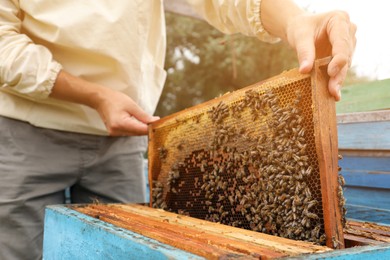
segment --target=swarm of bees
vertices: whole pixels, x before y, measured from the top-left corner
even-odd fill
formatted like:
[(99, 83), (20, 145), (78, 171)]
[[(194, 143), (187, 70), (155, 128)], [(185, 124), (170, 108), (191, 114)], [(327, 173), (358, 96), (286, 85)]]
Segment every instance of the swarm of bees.
[[(208, 147), (191, 152), (184, 160), (173, 164), (165, 179), (153, 182), (152, 197), (153, 207), (228, 225), (293, 239), (309, 241), (323, 245), (326, 239), (324, 228), (318, 164), (315, 155), (307, 140), (313, 137), (313, 129), (304, 123), (311, 118), (305, 118), (301, 102), (304, 93), (300, 88), (294, 92), (295, 98), (287, 105), (282, 106), (278, 94), (271, 90), (260, 92), (248, 90), (241, 100), (232, 105), (222, 101), (208, 111), (207, 115), (215, 127), (210, 134)], [(251, 121), (259, 121), (265, 126), (264, 133), (260, 134), (246, 124), (240, 124), (236, 122), (249, 113)], [(161, 159), (167, 153), (164, 148), (159, 150)], [(180, 142), (180, 151), (186, 145)], [(340, 207), (344, 207), (345, 201), (340, 202)]]
[[(345, 180), (343, 176), (339, 173), (338, 178), (338, 195), (340, 211), (342, 216), (342, 224), (345, 229), (346, 223), (346, 219), (345, 217), (347, 212), (346, 207), (346, 200), (343, 193), (343, 188), (345, 185)], [(342, 155), (338, 155), (338, 159), (341, 160), (343, 159)], [(338, 171), (341, 172), (342, 168), (340, 167), (339, 166)]]

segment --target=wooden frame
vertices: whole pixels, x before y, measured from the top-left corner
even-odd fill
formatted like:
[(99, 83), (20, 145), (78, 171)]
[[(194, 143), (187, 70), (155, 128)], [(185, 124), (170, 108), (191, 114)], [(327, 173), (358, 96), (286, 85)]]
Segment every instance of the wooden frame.
[(114, 225), (117, 227), (132, 231), (165, 244), (195, 255), (203, 257), (207, 259), (269, 259), (306, 254), (310, 254), (330, 251), (330, 249), (324, 246), (318, 246), (308, 242), (291, 240), (251, 231), (210, 222), (140, 205), (134, 204), (95, 204), (91, 205), (82, 205), (73, 207), (74, 210)]
[(335, 102), (334, 98), (329, 94), (328, 85), (329, 78), (327, 72), (327, 68), (330, 58), (324, 58), (315, 62), (312, 77), (312, 82), (313, 90), (312, 94), (313, 100), (313, 113), (315, 113), (314, 120), (314, 129), (317, 153), (319, 164), (324, 218), (326, 238), (326, 246), (333, 248), (344, 248), (344, 243), (342, 221), (339, 199), (338, 188), (338, 145), (337, 126)]
[[(297, 82), (308, 79), (311, 89), (312, 106), (313, 122), (315, 145), (319, 170), (319, 179), (321, 191), (322, 207), (325, 235), (326, 233), (326, 245), (331, 248), (344, 248), (341, 206), (339, 201), (340, 189), (338, 182), (338, 157), (337, 130), (335, 106), (335, 99), (329, 94), (328, 87), (327, 65), (331, 58), (325, 58), (316, 62), (311, 76), (299, 74), (296, 70), (289, 71), (265, 81), (258, 83), (260, 87), (278, 83), (274, 82)], [(180, 124), (182, 119), (185, 123), (188, 117), (195, 118), (199, 110), (202, 113), (210, 107), (214, 107), (222, 100), (226, 102), (232, 102), (249, 89), (251, 89), (256, 85), (253, 85), (204, 103), (169, 116), (151, 124), (149, 128), (149, 182), (151, 186), (151, 199), (153, 193), (153, 183), (161, 172), (161, 165), (164, 164), (159, 157), (158, 151), (165, 141), (160, 140), (156, 144), (156, 128)], [(175, 151), (169, 155), (175, 157)], [(170, 140), (176, 139), (171, 136)]]

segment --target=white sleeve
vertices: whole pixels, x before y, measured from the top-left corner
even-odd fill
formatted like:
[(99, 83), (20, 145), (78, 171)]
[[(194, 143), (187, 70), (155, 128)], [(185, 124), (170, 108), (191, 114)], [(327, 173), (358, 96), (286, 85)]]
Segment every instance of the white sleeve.
[(261, 21), (261, 0), (187, 0), (201, 16), (213, 26), (222, 32), (227, 34), (240, 33), (249, 36), (253, 36), (259, 38), (260, 40), (273, 43), (279, 41), (280, 39), (269, 34), (264, 28)]
[(62, 67), (58, 62), (54, 61), (51, 53), (48, 49), (41, 45), (34, 44), (31, 39), (21, 32), (21, 28), (20, 11), (18, 1), (14, 0), (0, 0), (0, 90), (4, 90), (15, 93), (25, 95), (31, 98), (46, 98), (50, 93), (58, 74)]

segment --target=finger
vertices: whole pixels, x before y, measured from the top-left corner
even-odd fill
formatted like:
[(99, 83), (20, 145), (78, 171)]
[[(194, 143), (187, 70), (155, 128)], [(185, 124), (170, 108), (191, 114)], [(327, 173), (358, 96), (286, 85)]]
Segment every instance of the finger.
[(121, 122), (120, 126), (112, 127), (109, 132), (110, 137), (111, 136), (132, 136), (147, 135), (148, 133), (148, 126), (144, 123), (137, 120), (133, 118), (129, 117)]
[(348, 68), (349, 66), (348, 58), (346, 55), (342, 54), (338, 54), (334, 56), (333, 56), (328, 66), (327, 72), (330, 77), (336, 77), (344, 67)]
[(335, 99), (337, 101), (341, 100), (341, 87), (346, 77), (348, 69), (348, 66), (344, 66), (339, 72), (339, 73), (329, 79), (328, 88), (330, 93)]
[(328, 22), (327, 27), (330, 42), (332, 46), (332, 60), (328, 67), (328, 73), (330, 77), (334, 77), (346, 64), (350, 67), (355, 41), (355, 36), (351, 34), (355, 30), (351, 26), (348, 15), (344, 12), (336, 12), (338, 13), (333, 13)]
[(301, 37), (299, 37), (301, 38), (295, 42), (297, 42), (296, 46), (296, 50), (299, 63), (299, 72), (302, 73), (308, 73), (312, 70), (314, 62), (315, 56), (315, 52), (314, 39), (311, 37), (305, 35)]
[(141, 122), (145, 123), (145, 124), (153, 122), (160, 119), (160, 117), (154, 116), (151, 115), (147, 113), (138, 105), (133, 101), (131, 101), (132, 103), (132, 107), (131, 111), (128, 111), (129, 113)]

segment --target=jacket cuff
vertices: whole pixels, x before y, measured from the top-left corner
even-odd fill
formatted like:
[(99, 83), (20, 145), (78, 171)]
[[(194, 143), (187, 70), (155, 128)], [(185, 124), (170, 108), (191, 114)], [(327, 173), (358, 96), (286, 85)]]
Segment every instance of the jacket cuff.
[(253, 13), (254, 15), (252, 20), (251, 18), (251, 23), (254, 29), (254, 33), (258, 39), (259, 38), (262, 41), (271, 43), (275, 43), (280, 41), (280, 38), (273, 36), (266, 31), (263, 26), (261, 19), (261, 0), (255, 0), (253, 6)]
[(51, 93), (58, 75), (58, 74), (62, 68), (61, 64), (55, 61), (52, 61), (49, 68), (48, 73), (47, 79), (41, 82), (42, 83), (38, 86), (36, 88), (33, 92), (28, 93), (27, 95), (33, 98), (39, 99), (43, 99), (48, 98)]
[(37, 84), (33, 84), (29, 87), (21, 88), (19, 89), (17, 88), (13, 90), (30, 98), (35, 99), (44, 99), (48, 98), (54, 86), (54, 84), (57, 78), (58, 74), (62, 68), (62, 65), (56, 61), (51, 61), (45, 77), (43, 78), (41, 82)]

